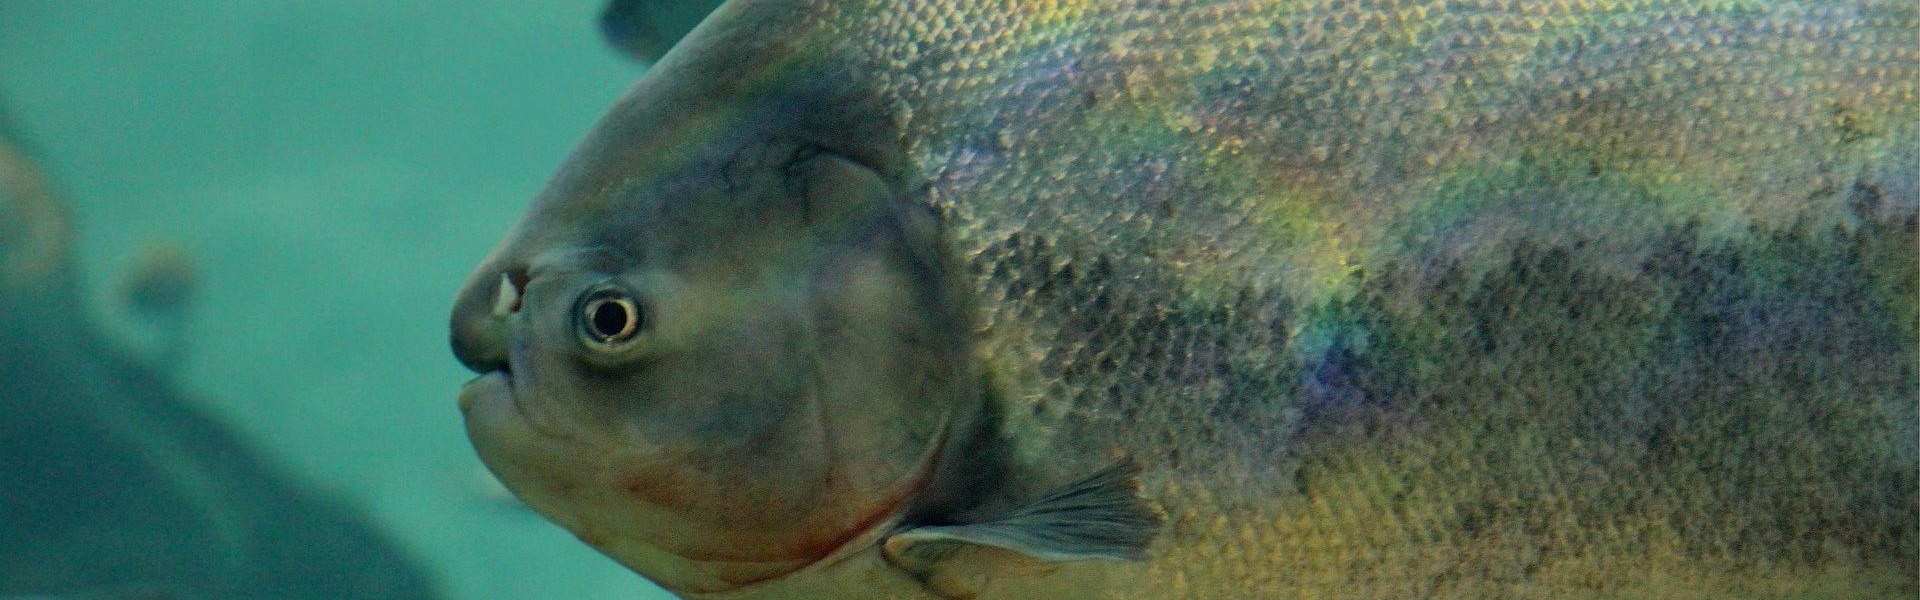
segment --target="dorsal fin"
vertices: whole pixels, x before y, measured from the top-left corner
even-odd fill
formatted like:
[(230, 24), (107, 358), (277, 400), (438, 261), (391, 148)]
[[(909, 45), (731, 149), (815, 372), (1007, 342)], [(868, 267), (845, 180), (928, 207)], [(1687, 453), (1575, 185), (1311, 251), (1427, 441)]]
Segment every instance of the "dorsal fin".
[(610, 0), (600, 15), (600, 27), (603, 35), (610, 45), (636, 61), (650, 63), (656, 60), (710, 14), (724, 0)]

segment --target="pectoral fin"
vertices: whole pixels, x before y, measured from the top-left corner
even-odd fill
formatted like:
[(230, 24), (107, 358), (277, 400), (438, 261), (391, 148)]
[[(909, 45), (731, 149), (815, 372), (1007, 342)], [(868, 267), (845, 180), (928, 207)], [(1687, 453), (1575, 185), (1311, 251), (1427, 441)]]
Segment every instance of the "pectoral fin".
[(1138, 494), (1138, 467), (1128, 461), (1066, 485), (1033, 502), (990, 521), (963, 525), (916, 527), (893, 534), (884, 541), (883, 552), (889, 562), (921, 579), (936, 594), (957, 600), (976, 597), (996, 578), (1046, 575), (1066, 563), (1081, 561), (1144, 561), (1147, 546), (1162, 524), (1159, 516)]

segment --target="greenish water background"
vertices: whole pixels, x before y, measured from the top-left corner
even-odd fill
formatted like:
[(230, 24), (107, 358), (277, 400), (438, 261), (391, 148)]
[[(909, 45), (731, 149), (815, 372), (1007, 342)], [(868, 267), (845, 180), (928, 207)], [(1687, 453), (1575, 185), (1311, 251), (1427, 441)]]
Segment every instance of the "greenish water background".
[(45, 162), (79, 222), (78, 251), (94, 312), (135, 344), (140, 336), (107, 298), (128, 259), (153, 241), (177, 241), (196, 257), (203, 282), (180, 380), (208, 411), (237, 428), (267, 454), (317, 486), (347, 496), (385, 523), (454, 598), (473, 599), (668, 597), (537, 517), (494, 496), (462, 433), (454, 392), (469, 376), (447, 351), (445, 323), (451, 295), (586, 129), (641, 71), (602, 47), (592, 21), (601, 1), (443, 3), (342, 0), (124, 2), (0, 0), (0, 101)]

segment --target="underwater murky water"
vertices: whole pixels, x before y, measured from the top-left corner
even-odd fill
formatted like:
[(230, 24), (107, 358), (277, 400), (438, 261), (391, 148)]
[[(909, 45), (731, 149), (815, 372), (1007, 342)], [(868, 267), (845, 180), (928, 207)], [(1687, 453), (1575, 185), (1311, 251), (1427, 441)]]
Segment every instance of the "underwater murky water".
[[(462, 3), (196, 0), (150, 2), (10, 0), (0, 4), (0, 102), (72, 207), (87, 304), (120, 343), (139, 356), (186, 350), (173, 366), (193, 401), (310, 483), (364, 508), (390, 530), (451, 599), (666, 597), (639, 578), (580, 544), (561, 529), (508, 502), (484, 473), (462, 432), (453, 392), (470, 376), (446, 350), (446, 317), (452, 293), (590, 124), (641, 70), (605, 48), (593, 27), (599, 1)], [(134, 258), (156, 244), (173, 244), (191, 256), (200, 286), (178, 344), (129, 315), (113, 294)]]

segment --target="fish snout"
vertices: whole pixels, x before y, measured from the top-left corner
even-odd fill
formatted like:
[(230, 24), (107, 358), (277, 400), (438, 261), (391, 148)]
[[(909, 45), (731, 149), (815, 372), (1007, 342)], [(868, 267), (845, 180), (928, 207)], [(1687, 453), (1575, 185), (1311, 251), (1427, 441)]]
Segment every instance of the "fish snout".
[(490, 264), (479, 269), (470, 277), (456, 297), (450, 321), (451, 345), (456, 358), (466, 367), (480, 374), (507, 370), (513, 321), (521, 307), (521, 297), (525, 290), (527, 277), (525, 269), (503, 267)]

